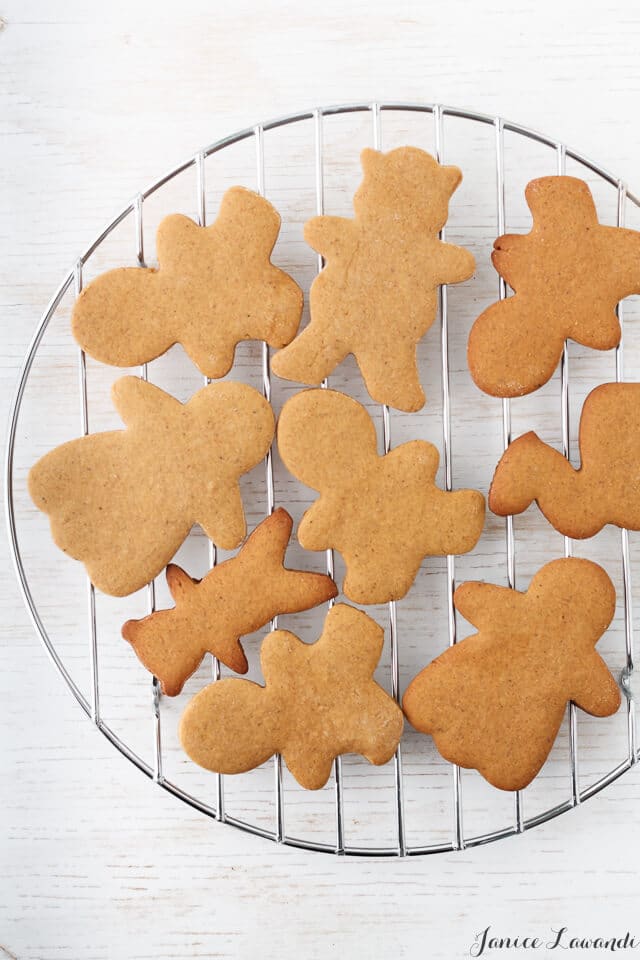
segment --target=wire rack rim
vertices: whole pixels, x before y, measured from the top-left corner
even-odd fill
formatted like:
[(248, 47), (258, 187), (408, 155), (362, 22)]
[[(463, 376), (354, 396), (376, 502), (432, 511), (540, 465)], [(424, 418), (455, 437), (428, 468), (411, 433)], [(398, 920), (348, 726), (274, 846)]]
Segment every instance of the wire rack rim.
[(109, 233), (134, 211), (136, 204), (146, 199), (171, 180), (191, 167), (229, 146), (268, 131), (294, 123), (351, 113), (374, 112), (414, 112), (459, 118), (495, 127), (500, 130), (514, 133), (540, 143), (552, 149), (561, 149), (565, 155), (579, 163), (618, 189), (622, 188), (628, 200), (640, 208), (640, 198), (630, 191), (622, 180), (583, 154), (568, 147), (563, 143), (547, 136), (531, 128), (503, 118), (452, 106), (426, 103), (372, 101), (349, 104), (338, 104), (289, 114), (247, 127), (216, 141), (168, 171), (137, 194), (108, 224), (78, 259), (78, 263), (85, 264)]
[(340, 855), (384, 858), (454, 852), (462, 847), (471, 848), (521, 833), (561, 815), (599, 792), (640, 761), (640, 748), (599, 780), (582, 789), (576, 796), (514, 826), (481, 835), (466, 837), (460, 847), (454, 843), (442, 843), (425, 846), (362, 847), (346, 845), (338, 848), (334, 845), (279, 834), (224, 813), (219, 817), (217, 811), (162, 776), (158, 777), (153, 768), (134, 751), (101, 718), (92, 716), (91, 705), (72, 678), (57, 653), (40, 617), (28, 584), (18, 540), (13, 491), (13, 465), (17, 428), (25, 388), (38, 349), (48, 326), (66, 293), (72, 288), (78, 272), (109, 234), (148, 197), (172, 179), (225, 147), (251, 137), (261, 137), (263, 132), (305, 120), (320, 122), (323, 117), (362, 112), (378, 114), (382, 111), (418, 112), (440, 117), (451, 116), (493, 126), (498, 133), (506, 130), (539, 142), (575, 160), (622, 192), (629, 201), (640, 207), (640, 200), (628, 190), (624, 182), (582, 154), (532, 129), (501, 118), (460, 108), (436, 104), (371, 101), (366, 103), (342, 104), (317, 108), (287, 115), (245, 128), (215, 142), (172, 169), (135, 196), (112, 220), (76, 261), (50, 300), (30, 342), (19, 376), (10, 412), (8, 436), (5, 455), (5, 512), (11, 555), (20, 590), (32, 623), (54, 665), (86, 715), (119, 752), (162, 788), (201, 812), (244, 831), (295, 848)]

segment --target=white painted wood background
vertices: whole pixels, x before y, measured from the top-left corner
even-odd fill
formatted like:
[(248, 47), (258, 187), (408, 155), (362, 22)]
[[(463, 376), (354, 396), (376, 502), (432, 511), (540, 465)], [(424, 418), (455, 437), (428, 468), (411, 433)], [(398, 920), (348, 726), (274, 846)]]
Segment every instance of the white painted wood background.
[[(355, 3), (139, 2), (99, 4), (4, 0), (0, 49), (1, 154), (0, 299), (3, 330), (0, 383), (7, 410), (28, 340), (53, 290), (78, 253), (136, 191), (205, 144), (249, 123), (318, 104), (363, 100), (438, 101), (503, 115), (563, 139), (640, 188), (640, 10), (629, 0), (599, 4), (544, 2)], [(401, 861), (343, 859), (286, 849), (211, 822), (152, 785), (90, 726), (50, 664), (30, 625), (6, 554), (2, 562), (3, 640), (0, 650), (1, 794), (0, 955), (27, 960), (122, 960), (126, 958), (265, 957), (465, 957), (477, 931), (490, 924), (501, 934), (542, 935), (563, 924), (580, 935), (640, 933), (640, 778), (637, 768), (580, 809), (521, 836), (464, 853)], [(485, 490), (501, 441), (495, 408), (469, 386), (462, 361), (464, 338), (474, 313), (493, 297), (496, 283), (486, 258), (493, 227), (492, 170), (480, 134), (471, 145), (453, 128), (445, 143), (467, 174), (452, 213), (451, 240), (466, 241), (478, 256), (478, 277), (472, 293), (451, 292), (460, 328), (453, 332), (455, 477)], [(36, 368), (32, 404), (20, 440), (19, 475), (39, 453), (77, 427), (75, 379), (64, 310), (43, 350), (55, 373)], [(80, 673), (81, 627), (77, 572), (51, 548), (40, 519), (24, 508), (27, 559), (37, 573), (38, 597), (66, 657)], [(308, 281), (314, 262), (299, 240), (299, 225), (313, 210), (312, 180), (302, 178), (309, 141), (293, 136), (286, 147), (296, 163), (273, 174), (270, 191), (292, 225), (280, 247), (281, 260)], [(422, 814), (442, 840), (450, 836), (449, 777), (423, 745), (412, 740), (408, 805), (416, 831)], [(402, 683), (446, 638), (422, 647), (417, 615), (433, 600), (432, 639), (444, 625), (441, 570), (423, 571), (400, 625), (407, 625)], [(344, 212), (357, 178), (357, 150), (371, 134), (362, 124), (352, 138), (346, 127), (335, 129), (345, 162), (328, 170), (327, 189), (335, 212)], [(105, 651), (104, 677), (135, 741), (138, 715), (132, 704), (145, 679), (122, 670), (122, 647)], [(612, 726), (580, 725), (585, 778), (608, 770), (608, 753), (624, 748), (620, 719)], [(504, 582), (502, 523), (491, 519), (479, 553), (460, 562), (460, 578), (485, 575)], [(519, 566), (523, 580), (562, 547), (532, 510), (516, 527), (530, 540)], [(514, 408), (516, 433), (534, 421), (550, 442), (558, 440), (557, 379), (530, 404)], [(573, 411), (592, 384), (612, 374), (612, 359), (575, 351)], [(544, 790), (531, 793), (528, 810), (566, 794), (566, 735), (554, 755)], [(293, 806), (297, 832), (326, 832), (331, 795)], [(209, 181), (208, 214), (213, 216), (222, 185), (254, 175), (240, 153)], [(510, 162), (515, 184), (552, 169), (549, 155), (529, 153), (527, 163), (515, 146)], [(476, 832), (493, 826), (475, 779), (464, 776), (466, 795), (474, 798), (467, 825)], [(186, 397), (194, 387), (187, 364), (174, 356), (157, 368)], [(577, 553), (599, 557), (618, 581), (614, 532)], [(354, 830), (370, 841), (373, 829), (389, 828), (389, 807), (380, 812), (368, 804)], [(112, 416), (99, 400), (115, 372), (92, 368), (97, 429)], [(640, 340), (630, 324), (626, 374), (639, 376)], [(620, 617), (603, 649), (612, 667), (620, 668)], [(514, 187), (507, 225), (525, 230), (526, 213)], [(430, 135), (390, 123), (386, 144)], [(168, 202), (193, 214), (191, 185), (182, 184)], [(435, 326), (424, 349), (426, 369), (437, 370), (438, 335)], [(249, 347), (240, 359), (240, 375), (254, 375), (256, 351)], [(258, 819), (270, 816), (259, 778), (254, 812)], [(428, 775), (437, 787), (429, 800), (411, 789)], [(125, 256), (122, 236), (95, 269)], [(596, 194), (605, 220), (615, 213), (610, 193)], [(640, 602), (640, 549), (633, 539), (637, 597)], [(399, 441), (415, 429), (400, 416), (394, 437)], [(428, 413), (420, 422), (422, 435), (438, 440)], [(435, 374), (430, 389), (437, 417), (439, 385)], [(105, 603), (100, 614), (108, 621), (121, 613)], [(501, 798), (498, 816), (508, 819), (512, 805)], [(304, 494), (297, 493), (292, 512), (301, 515)], [(148, 227), (165, 211), (151, 206)], [(146, 712), (141, 742), (150, 740)]]

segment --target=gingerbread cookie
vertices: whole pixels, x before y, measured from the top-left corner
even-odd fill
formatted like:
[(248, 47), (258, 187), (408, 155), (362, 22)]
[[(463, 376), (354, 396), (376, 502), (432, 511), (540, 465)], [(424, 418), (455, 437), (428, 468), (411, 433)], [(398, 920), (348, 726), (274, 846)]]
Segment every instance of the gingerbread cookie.
[(106, 593), (122, 597), (140, 588), (160, 572), (189, 533), (193, 524), (198, 522), (213, 541), (225, 549), (235, 549), (245, 536), (246, 528), (238, 478), (264, 458), (274, 433), (274, 417), (269, 403), (255, 390), (243, 384), (228, 382), (212, 384), (200, 390), (184, 405), (154, 385), (134, 377), (122, 377), (113, 385), (113, 401), (127, 429), (90, 435), (62, 444), (39, 460), (29, 472), (29, 491), (36, 506), (49, 515), (53, 539), (62, 550), (84, 563), (94, 585)]
[(404, 716), (396, 703), (372, 678), (383, 647), (383, 630), (363, 612), (339, 603), (328, 612), (321, 637), (313, 644), (305, 644), (289, 631), (277, 630), (267, 635), (261, 649), (261, 663), (266, 686), (245, 680), (228, 678), (209, 685), (190, 701), (180, 722), (180, 738), (185, 752), (202, 767), (222, 774), (243, 773), (260, 765), (275, 753), (281, 753), (291, 773), (305, 789), (319, 789), (327, 783), (334, 758), (345, 753), (360, 753), (373, 764), (382, 765), (392, 757), (402, 734)]
[(511, 443), (496, 468), (489, 495), (489, 507), (498, 515), (520, 514), (535, 500), (548, 521), (565, 536), (581, 539), (593, 536), (607, 523), (634, 530), (640, 529), (640, 384), (630, 383), (608, 383), (595, 388), (585, 400), (580, 421), (579, 439), (581, 467), (576, 469), (557, 451), (530, 432)]
[(550, 176), (530, 181), (524, 194), (533, 217), (533, 227), (528, 235), (503, 235), (495, 241), (492, 261), (497, 271), (515, 292), (514, 296), (493, 304), (475, 320), (468, 342), (468, 365), (476, 385), (487, 394), (500, 397), (517, 397), (536, 390), (550, 379), (559, 362), (566, 338), (598, 350), (609, 350), (619, 343), (621, 333), (615, 307), (622, 298), (640, 292), (640, 233), (632, 230), (600, 225), (588, 185), (581, 180), (565, 176)]
[(282, 222), (275, 208), (264, 198), (239, 186), (225, 192), (217, 219), (211, 226), (202, 227), (179, 213), (163, 219), (157, 233), (158, 268), (118, 268), (101, 275), (87, 285), (75, 303), (72, 318), (72, 331), (81, 348), (97, 360), (124, 368), (151, 361), (179, 342), (207, 378), (222, 378), (232, 367), (236, 344), (245, 339), (265, 340), (271, 347), (282, 348), (296, 335), (301, 316), (304, 295), (292, 278), (269, 262)]
[(178, 565), (170, 564), (167, 568), (167, 581), (176, 606), (172, 609), (159, 610), (140, 620), (127, 620), (122, 629), (122, 636), (130, 642), (143, 665), (158, 678), (165, 694), (174, 696), (180, 693), (186, 680), (196, 671), (207, 650), (237, 673), (246, 673), (249, 667), (239, 638), (262, 627), (279, 614), (297, 612), (311, 608), (336, 596), (337, 589), (332, 579), (325, 575), (284, 568), (284, 558), (294, 521), (281, 507), (256, 527), (237, 555), (213, 568), (201, 581), (192, 579)]
[(279, 420), (277, 437), (281, 458), (294, 476), (321, 494), (299, 524), (298, 540), (305, 549), (320, 551), (331, 547), (341, 552), (347, 567), (343, 590), (347, 597), (359, 603), (378, 603), (403, 597), (409, 589), (425, 556), (466, 553), (476, 545), (484, 524), (484, 497), (475, 490), (445, 492), (434, 486), (439, 457), (437, 449), (428, 442), (414, 441), (403, 444), (384, 456), (377, 455), (375, 427), (366, 410), (354, 400), (336, 391), (319, 389), (303, 391), (286, 401)]
[(551, 749), (569, 700), (593, 716), (604, 717), (615, 713), (620, 704), (620, 692), (613, 677), (594, 647), (613, 619), (616, 592), (606, 572), (595, 563), (582, 559), (561, 559), (548, 563), (538, 571), (525, 593), (480, 582), (465, 583), (454, 594), (455, 607), (479, 632), (444, 651), (411, 682), (403, 698), (403, 709), (408, 720), (417, 730), (431, 735), (442, 757), (463, 767), (477, 769), (492, 785), (504, 790), (524, 789), (539, 772)]
[(273, 356), (272, 369), (278, 376), (308, 384), (320, 384), (348, 354), (354, 354), (372, 399), (406, 411), (420, 410), (426, 399), (419, 378), (416, 356), (417, 344), (435, 320), (438, 284), (460, 282), (473, 276), (475, 258), (465, 249), (439, 241), (438, 234), (447, 220), (449, 199), (463, 178), (457, 166), (442, 166), (425, 151), (408, 146), (383, 154), (367, 148), (360, 154), (365, 178), (354, 198), (355, 220), (323, 215), (306, 223), (305, 239), (328, 263), (310, 287), (311, 323), (284, 351)]

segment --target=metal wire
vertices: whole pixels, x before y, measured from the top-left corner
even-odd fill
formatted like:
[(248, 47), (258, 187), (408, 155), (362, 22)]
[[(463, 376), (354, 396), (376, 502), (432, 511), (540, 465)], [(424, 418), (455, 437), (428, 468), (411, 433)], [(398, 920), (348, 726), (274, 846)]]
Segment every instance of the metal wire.
[[(569, 342), (565, 339), (560, 365), (561, 419), (562, 441), (562, 454), (570, 462), (570, 421), (569, 374)], [(574, 703), (570, 702), (568, 706), (569, 739), (570, 755), (570, 775), (572, 806), (580, 803), (578, 759), (577, 709)], [(557, 175), (564, 176), (566, 172), (566, 150), (564, 144), (556, 144)], [(563, 539), (564, 557), (569, 559), (573, 554), (572, 539), (564, 535)]]
[[(623, 673), (623, 686), (626, 690), (634, 672), (634, 642), (631, 567), (629, 551), (629, 535), (627, 529), (622, 528), (620, 532), (621, 540), (621, 552), (625, 640), (625, 667)], [(628, 755), (631, 763), (635, 762), (638, 754), (635, 709), (636, 705), (631, 690), (628, 690), (627, 703), (627, 721)], [(621, 302), (616, 309), (621, 328), (621, 339), (615, 351), (615, 366), (616, 382), (620, 383), (624, 381), (624, 357), (623, 346), (624, 334), (623, 307)], [(618, 181), (617, 226), (624, 227), (625, 223), (626, 202), (628, 194), (625, 183)]]
[[(274, 759), (275, 812), (276, 816), (275, 838), (276, 842), (283, 842), (285, 834), (283, 775), (282, 758), (280, 754), (275, 754)], [(254, 129), (256, 151), (257, 191), (260, 195), (265, 196), (265, 169), (264, 146), (264, 131), (262, 125), (257, 125)], [(274, 510), (275, 501), (274, 492), (274, 481), (272, 455), (272, 447), (270, 446), (265, 458), (267, 514), (271, 515)], [(267, 342), (262, 343), (262, 390), (264, 398), (270, 403), (271, 399), (270, 351)], [(277, 629), (277, 617), (271, 621), (270, 629)]]
[[(314, 159), (316, 206), (316, 215), (320, 216), (324, 214), (324, 176), (323, 153), (323, 134), (322, 113), (319, 109), (314, 114)], [(334, 762), (335, 803), (336, 825), (336, 841), (335, 850), (336, 854), (343, 854), (345, 845), (344, 836), (344, 802), (342, 780), (342, 759), (339, 755)], [(335, 558), (333, 548), (328, 548), (325, 554), (327, 575), (334, 579)], [(317, 258), (317, 274), (321, 272), (324, 267), (324, 258), (318, 253)], [(330, 381), (326, 377), (321, 384), (322, 389), (328, 389)], [(330, 610), (333, 606), (335, 601), (333, 597), (327, 602)]]
[[(161, 729), (161, 689), (158, 679), (154, 676), (151, 683), (152, 701), (153, 733), (154, 765), (154, 779), (159, 783), (163, 778), (162, 742)], [(134, 204), (134, 218), (136, 245), (136, 258), (139, 267), (146, 267), (144, 256), (143, 201), (142, 195), (137, 195)], [(153, 579), (147, 586), (147, 598), (148, 612), (153, 613), (156, 607), (155, 590), (155, 583)], [(141, 368), (141, 375), (143, 380), (148, 382), (148, 364), (143, 364)]]
[[(443, 457), (445, 472), (445, 490), (449, 492), (453, 489), (452, 462), (451, 427), (448, 303), (447, 286), (443, 284), (439, 289), (439, 310), (441, 322), (441, 373), (442, 385)], [(452, 764), (454, 845), (456, 849), (463, 849), (465, 845), (464, 837), (461, 772), (459, 766)], [(449, 554), (446, 558), (446, 585), (449, 646), (455, 645), (457, 640), (456, 612), (453, 600), (455, 589), (455, 557)], [(436, 106), (433, 113), (435, 153), (438, 162), (444, 164), (444, 136), (441, 106)], [(444, 226), (439, 233), (440, 240), (446, 241), (446, 230)]]
[[(394, 755), (394, 771), (398, 852), (400, 856), (406, 855), (406, 838), (404, 808), (404, 798), (402, 768), (402, 749), (399, 743)], [(399, 659), (396, 608), (396, 601), (392, 600), (388, 603), (391, 662), (391, 693), (396, 702), (400, 705), (399, 676)], [(382, 136), (380, 118), (380, 107), (379, 103), (372, 103), (371, 108), (373, 127), (373, 144), (375, 150), (382, 150)], [(391, 431), (390, 408), (385, 403), (382, 407), (383, 439), (383, 454), (388, 454), (391, 449)]]
[[(423, 855), (476, 846), (528, 830), (563, 813), (599, 792), (639, 760), (633, 700), (628, 699), (628, 748), (626, 758), (598, 780), (579, 790), (577, 739), (572, 734), (571, 797), (530, 819), (524, 819), (521, 794), (516, 794), (514, 825), (475, 836), (463, 835), (462, 793), (454, 775), (454, 836), (451, 843), (406, 845), (401, 752), (394, 758), (397, 840), (389, 847), (362, 847), (345, 843), (343, 803), (344, 790), (339, 759), (335, 766), (336, 844), (327, 844), (286, 835), (281, 760), (275, 759), (275, 788), (276, 822), (273, 831), (225, 813), (222, 783), (216, 790), (216, 806), (208, 804), (163, 776), (159, 687), (153, 686), (154, 751), (152, 764), (146, 762), (121, 739), (101, 717), (95, 594), (90, 586), (88, 596), (91, 677), (90, 696), (86, 697), (72, 678), (48, 634), (33, 598), (23, 560), (16, 524), (14, 460), (19, 417), (30, 372), (47, 327), (68, 290), (81, 293), (83, 265), (117, 225), (132, 213), (135, 219), (137, 260), (144, 265), (142, 210), (144, 200), (180, 173), (195, 166), (199, 222), (206, 224), (205, 159), (232, 144), (255, 138), (258, 190), (265, 193), (264, 132), (304, 120), (313, 121), (315, 141), (316, 211), (323, 213), (323, 120), (334, 115), (369, 112), (372, 118), (374, 146), (382, 147), (381, 115), (389, 111), (415, 112), (432, 116), (439, 159), (443, 158), (445, 117), (454, 117), (494, 127), (495, 135), (498, 234), (505, 233), (504, 131), (537, 141), (556, 152), (558, 172), (564, 172), (565, 157), (572, 158), (618, 190), (618, 224), (622, 226), (627, 201), (640, 208), (640, 200), (601, 166), (543, 135), (502, 119), (455, 108), (428, 104), (370, 103), (326, 107), (273, 120), (217, 141), (152, 184), (121, 211), (82, 254), (54, 295), (33, 337), (19, 379), (11, 412), (5, 466), (6, 509), (10, 546), (18, 580), (31, 620), (56, 668), (81, 707), (104, 736), (140, 770), (173, 795), (207, 815), (221, 819), (241, 830), (298, 848), (359, 856)], [(445, 485), (450, 490), (452, 479), (447, 290), (443, 288), (440, 299), (443, 394), (443, 433)], [(622, 530), (621, 539), (625, 624), (625, 676), (629, 680), (634, 666), (633, 613), (631, 599), (631, 570), (628, 533)], [(561, 411), (564, 454), (569, 455), (569, 358), (566, 350), (561, 368)], [(395, 604), (389, 604), (393, 696), (399, 695), (399, 654)], [(505, 520), (507, 582), (515, 588), (515, 542), (512, 517)], [(86, 358), (79, 354), (79, 378), (83, 435), (89, 431)], [(447, 581), (450, 642), (456, 642), (455, 611), (451, 602), (455, 579), (454, 558), (447, 558)], [(273, 466), (270, 452), (264, 464), (268, 513), (274, 508)], [(269, 351), (265, 344), (263, 351), (263, 393), (269, 401), (271, 394)], [(511, 440), (511, 413), (508, 399), (502, 405), (503, 437), (505, 448)], [(382, 408), (384, 452), (391, 448), (390, 409)], [(616, 349), (616, 380), (623, 381), (623, 343)], [(333, 575), (333, 554), (327, 551), (326, 572)], [(506, 284), (499, 280), (499, 299), (507, 296)], [(149, 608), (154, 609), (153, 583), (149, 587)], [(215, 562), (215, 549), (211, 547), (210, 561)]]
[[(504, 122), (500, 117), (494, 120), (495, 134), (496, 198), (497, 231), (499, 237), (505, 233), (505, 186), (504, 163)], [(508, 515), (505, 520), (506, 562), (508, 588), (516, 589), (515, 546), (513, 515)], [(504, 398), (502, 404), (503, 448), (505, 451), (511, 442), (511, 407), (509, 398)], [(514, 794), (514, 812), (515, 830), (518, 834), (524, 830), (523, 794), (517, 790)], [(504, 279), (499, 275), (498, 284), (498, 294), (500, 302), (507, 297), (507, 288)]]
[[(95, 593), (95, 587), (87, 576), (87, 589), (90, 649), (91, 693), (91, 717), (94, 723), (98, 723), (100, 718), (100, 700), (98, 670), (97, 627)], [(83, 436), (87, 436), (89, 432), (88, 401), (86, 361), (84, 350), (79, 349), (79, 371), (81, 406), (81, 427)], [(74, 267), (74, 288), (75, 298), (79, 297), (82, 290), (82, 264), (79, 260)]]
[[(206, 227), (206, 192), (205, 169), (205, 156), (202, 151), (196, 155), (196, 199), (198, 224), (202, 227)], [(225, 817), (224, 804), (224, 785), (223, 774), (215, 773), (214, 787), (216, 798), (216, 819), (224, 821)], [(210, 538), (208, 544), (209, 566), (212, 570), (217, 564), (217, 547)], [(213, 682), (217, 682), (221, 676), (219, 659), (215, 655), (211, 655), (211, 670)], [(207, 386), (211, 383), (211, 379), (205, 376), (203, 385)]]

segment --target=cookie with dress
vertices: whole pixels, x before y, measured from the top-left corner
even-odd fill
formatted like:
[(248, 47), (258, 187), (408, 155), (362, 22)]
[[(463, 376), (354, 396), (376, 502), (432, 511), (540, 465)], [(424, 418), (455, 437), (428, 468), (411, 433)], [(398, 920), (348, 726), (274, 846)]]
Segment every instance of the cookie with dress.
[(271, 444), (275, 424), (271, 405), (253, 388), (236, 382), (213, 383), (196, 392), (185, 405), (155, 385), (135, 377), (122, 377), (112, 387), (113, 402), (125, 425), (125, 429), (92, 434), (64, 443), (42, 457), (29, 471), (29, 491), (34, 504), (49, 516), (52, 535), (57, 545), (72, 557), (83, 562), (94, 585), (105, 593), (123, 597), (143, 587), (167, 565), (196, 522), (221, 549), (235, 549), (246, 536), (246, 523), (238, 480), (264, 458)]
[(454, 606), (479, 632), (448, 648), (413, 679), (402, 698), (405, 715), (414, 728), (432, 737), (441, 756), (459, 766), (478, 770), (492, 785), (504, 790), (521, 790), (535, 778), (551, 750), (569, 701), (595, 717), (608, 717), (619, 709), (621, 699), (619, 687), (595, 646), (612, 621), (616, 600), (614, 586), (603, 568), (588, 560), (571, 558), (552, 561), (538, 571), (525, 592), (481, 582), (466, 582), (454, 592)]

